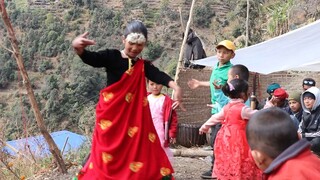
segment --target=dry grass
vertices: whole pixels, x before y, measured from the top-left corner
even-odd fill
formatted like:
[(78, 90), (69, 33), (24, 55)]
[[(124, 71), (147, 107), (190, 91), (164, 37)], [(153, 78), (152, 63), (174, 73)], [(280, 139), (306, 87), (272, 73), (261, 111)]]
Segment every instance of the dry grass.
[[(48, 157), (42, 158), (33, 157), (26, 152), (22, 153), (21, 151), (17, 156), (12, 156), (8, 154), (8, 153), (4, 151), (0, 151), (0, 179), (12, 180), (21, 179), (21, 180), (26, 179), (35, 179), (36, 177), (43, 176), (43, 174), (47, 174), (55, 171), (55, 174), (59, 174), (57, 165), (52, 157)], [(89, 145), (84, 145), (82, 148), (75, 152), (71, 152), (65, 155), (64, 154), (64, 159), (67, 169), (75, 167), (81, 165), (82, 161), (89, 151)], [(4, 145), (0, 146), (0, 149), (3, 149)]]

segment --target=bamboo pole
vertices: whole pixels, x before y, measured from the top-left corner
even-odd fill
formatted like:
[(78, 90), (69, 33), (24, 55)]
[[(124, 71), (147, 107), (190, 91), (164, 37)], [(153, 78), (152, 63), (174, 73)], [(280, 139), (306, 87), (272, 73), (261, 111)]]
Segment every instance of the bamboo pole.
[(246, 32), (245, 47), (249, 46), (248, 45), (249, 33), (249, 16), (250, 4), (249, 0), (247, 0), (247, 11), (246, 16), (247, 14), (246, 21)]
[(182, 61), (183, 57), (185, 44), (187, 39), (188, 33), (192, 20), (194, 5), (196, 1), (197, 0), (193, 0), (191, 6), (189, 14), (189, 18), (186, 26), (183, 40), (181, 47), (178, 61), (177, 65), (176, 70), (174, 81), (176, 82), (178, 80), (178, 76), (180, 71), (180, 66), (182, 65)]
[(23, 84), (25, 85), (30, 102), (31, 105), (39, 128), (47, 143), (48, 143), (49, 149), (57, 163), (59, 168), (62, 173), (67, 173), (67, 170), (64, 162), (60, 152), (57, 146), (48, 132), (39, 109), (34, 93), (29, 80), (28, 75), (24, 67), (23, 60), (22, 56), (19, 49), (17, 40), (9, 18), (8, 17), (5, 6), (4, 1), (5, 0), (0, 0), (0, 13), (2, 14), (2, 18), (7, 29), (11, 44), (13, 51), (12, 51), (14, 56), (16, 60), (22, 76), (23, 80)]
[(180, 20), (182, 32), (184, 30), (184, 26), (182, 14), (182, 9), (183, 8), (179, 7), (179, 10)]

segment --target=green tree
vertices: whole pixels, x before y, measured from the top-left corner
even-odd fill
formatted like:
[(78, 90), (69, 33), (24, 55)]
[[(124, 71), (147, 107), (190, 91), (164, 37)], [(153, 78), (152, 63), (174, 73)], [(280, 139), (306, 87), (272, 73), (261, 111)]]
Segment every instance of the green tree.
[(269, 21), (268, 26), (268, 32), (274, 36), (278, 36), (285, 33), (289, 31), (288, 22), (289, 11), (293, 4), (293, 0), (287, 0), (284, 2), (279, 2), (275, 3), (267, 8), (267, 10), (271, 16), (271, 21)]
[(143, 53), (143, 54), (146, 58), (147, 59), (153, 61), (160, 57), (162, 53), (164, 48), (158, 43), (156, 43), (148, 42), (147, 48)]
[(51, 24), (53, 24), (55, 22), (55, 18), (53, 14), (52, 13), (48, 13), (46, 16), (45, 25), (48, 26)]
[(205, 1), (204, 3), (199, 6), (196, 6), (194, 10), (194, 23), (199, 27), (206, 28), (210, 27), (211, 22), (211, 18), (215, 16), (215, 12), (210, 8), (210, 3), (209, 1)]
[(4, 52), (6, 51), (0, 48), (0, 65), (1, 63), (0, 70), (0, 88), (6, 88), (10, 83), (11, 82), (15, 79), (15, 71), (17, 67), (14, 60), (10, 55), (11, 54)]

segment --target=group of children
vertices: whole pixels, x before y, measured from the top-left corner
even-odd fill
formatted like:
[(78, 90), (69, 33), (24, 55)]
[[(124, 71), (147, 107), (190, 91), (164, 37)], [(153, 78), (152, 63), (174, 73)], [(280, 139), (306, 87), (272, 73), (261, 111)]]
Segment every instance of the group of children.
[[(248, 79), (241, 79), (241, 76), (236, 77), (232, 66), (227, 73), (228, 80), (222, 88), (223, 93), (228, 96), (230, 100), (227, 105), (224, 105), (226, 101), (219, 99), (220, 95), (216, 91), (222, 87), (215, 86), (215, 82), (211, 82), (215, 90), (210, 94), (213, 98), (212, 104), (214, 108), (223, 107), (221, 111), (216, 112), (212, 112), (212, 116), (203, 124), (199, 130), (200, 134), (208, 132), (209, 128), (221, 123), (222, 127), (218, 132), (213, 145), (214, 149), (214, 162), (211, 177), (221, 179), (261, 179), (262, 177), (266, 179), (294, 179), (297, 177), (304, 179), (316, 179), (320, 178), (320, 169), (317, 165), (320, 161), (314, 154), (318, 154), (320, 146), (320, 123), (319, 92), (319, 88), (313, 87), (306, 90), (301, 96), (294, 94), (290, 95), (289, 102), (290, 106), (285, 103), (289, 95), (277, 84), (273, 84), (268, 89), (270, 96), (263, 110), (253, 110), (244, 104), (248, 99)], [(220, 46), (219, 43), (216, 49), (218, 62), (211, 76), (218, 77), (213, 74), (219, 72), (219, 68), (230, 63), (231, 58), (235, 56), (234, 48), (227, 44)], [(309, 161), (305, 163), (311, 169), (305, 170), (300, 170), (300, 165), (294, 164), (302, 160)], [(303, 117), (294, 100), (301, 99), (302, 103)], [(197, 87), (193, 85), (197, 80), (192, 79), (189, 83), (190, 88)], [(228, 60), (220, 52), (227, 52), (233, 56), (226, 56), (230, 59)], [(293, 117), (300, 118), (301, 122), (297, 122)], [(312, 170), (313, 174), (306, 174)], [(224, 74), (220, 72), (220, 77)], [(302, 136), (303, 140), (299, 140)], [(308, 139), (310, 143), (306, 142)]]
[(271, 93), (272, 99), (267, 102), (267, 106), (271, 107), (272, 106), (278, 107), (282, 109), (289, 114), (296, 128), (303, 138), (306, 138), (311, 144), (311, 149), (316, 155), (320, 156), (320, 121), (319, 123), (320, 114), (319, 89), (315, 85), (315, 80), (311, 78), (305, 78), (302, 82), (302, 92), (297, 91), (287, 94), (287, 92), (276, 83), (274, 83), (268, 86), (268, 90), (271, 89), (275, 92)]
[[(94, 67), (104, 67), (107, 73), (107, 87), (101, 91), (99, 101), (96, 108), (96, 123), (94, 131), (90, 156), (79, 173), (78, 179), (174, 179), (172, 175), (174, 171), (170, 162), (173, 157), (168, 145), (176, 142), (177, 118), (175, 110), (179, 105), (183, 110), (181, 88), (166, 74), (148, 62), (139, 57), (147, 42), (147, 29), (141, 21), (134, 21), (128, 24), (123, 34), (124, 50), (118, 50), (108, 49), (97, 52), (86, 50), (86, 46), (95, 45), (94, 41), (87, 38), (88, 33), (84, 33), (73, 40), (72, 46), (83, 62)], [(320, 177), (319, 160), (309, 150), (309, 144), (305, 139), (301, 140), (289, 115), (278, 108), (270, 108), (263, 110), (253, 110), (246, 106), (249, 96), (248, 87), (249, 70), (243, 65), (232, 65), (230, 61), (235, 55), (235, 45), (230, 41), (226, 40), (219, 43), (216, 47), (217, 56), (219, 61), (213, 71), (209, 81), (200, 81), (193, 79), (188, 82), (189, 87), (193, 89), (202, 86), (209, 86), (211, 90), (212, 112), (211, 118), (200, 127), (199, 133), (207, 133), (210, 128), (221, 124), (221, 129), (212, 130), (217, 132), (214, 144), (214, 151), (215, 159), (212, 173), (212, 177), (220, 179), (259, 179), (263, 176), (272, 179), (281, 179), (291, 177), (302, 177), (307, 178)], [(309, 88), (302, 97), (306, 102), (302, 107), (309, 110), (311, 114), (307, 120), (316, 124), (313, 112), (320, 102), (319, 92)], [(313, 124), (301, 124), (307, 127), (298, 131), (303, 138), (314, 138), (314, 134), (304, 130), (315, 128)], [(174, 100), (161, 92), (163, 85), (172, 88), (174, 92)], [(307, 99), (315, 100), (313, 106), (307, 103)], [(145, 90), (148, 83), (149, 93)]]

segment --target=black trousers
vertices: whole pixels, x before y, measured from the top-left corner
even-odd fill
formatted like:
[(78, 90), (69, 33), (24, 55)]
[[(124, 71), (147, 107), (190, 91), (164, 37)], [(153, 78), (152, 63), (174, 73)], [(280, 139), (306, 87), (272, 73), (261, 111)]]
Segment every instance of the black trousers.
[(309, 140), (311, 144), (311, 148), (310, 148), (313, 153), (319, 156), (320, 156), (320, 137), (314, 137), (316, 138), (308, 139), (307, 137), (307, 140)]
[[(214, 150), (214, 145), (217, 134), (221, 127), (222, 126), (220, 122), (219, 124), (216, 125), (211, 127), (211, 134), (210, 134), (211, 136), (210, 143)], [(214, 153), (213, 152), (212, 164), (213, 166), (215, 159)]]
[(214, 146), (214, 145), (217, 134), (221, 127), (222, 126), (220, 122), (219, 124), (216, 125), (211, 127), (211, 135), (210, 133), (211, 137), (211, 140), (210, 138), (211, 142), (210, 143), (213, 148)]

